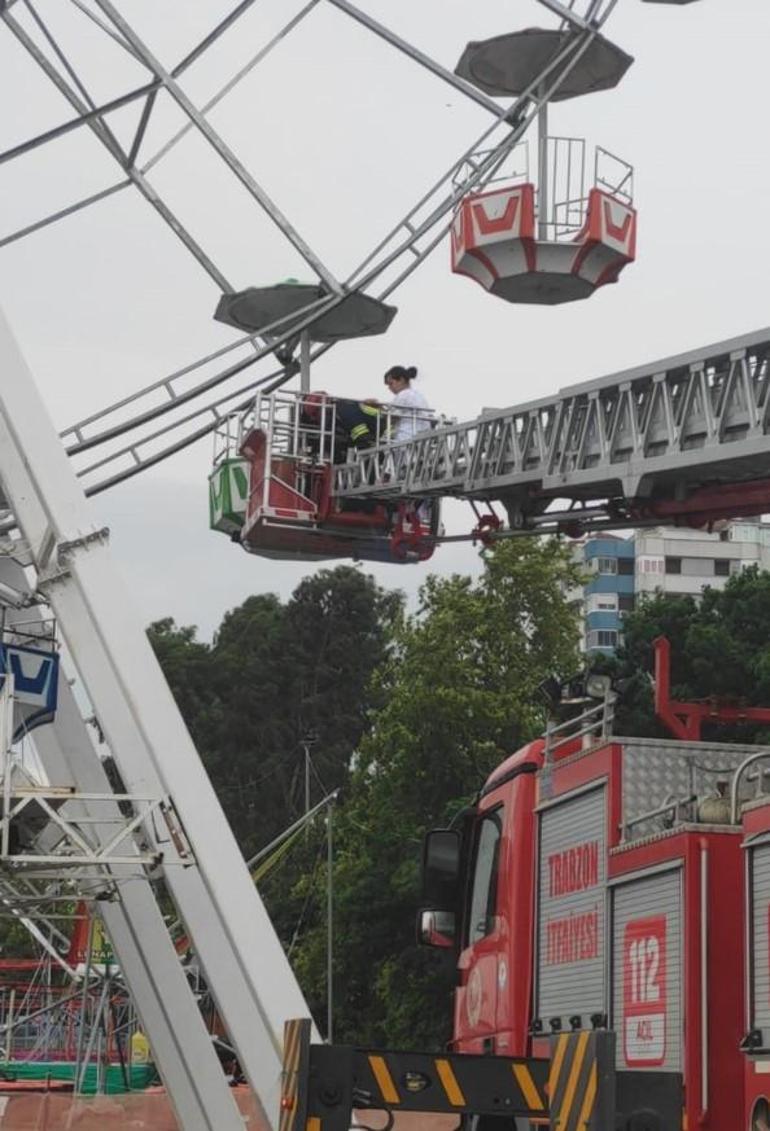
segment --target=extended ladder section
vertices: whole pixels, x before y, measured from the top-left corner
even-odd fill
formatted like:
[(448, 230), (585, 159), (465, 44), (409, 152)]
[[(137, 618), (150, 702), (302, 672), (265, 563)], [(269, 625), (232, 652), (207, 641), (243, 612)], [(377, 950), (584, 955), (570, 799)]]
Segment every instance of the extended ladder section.
[(499, 411), (486, 411), (474, 421), (423, 432), (411, 439), (352, 453), (349, 461), (335, 469), (334, 493), (341, 498), (424, 498), (450, 496), (480, 500), (500, 500), (506, 506), (512, 527), (537, 529), (557, 519), (591, 525), (638, 525), (663, 521), (702, 524), (717, 518), (760, 513), (770, 507), (770, 460), (768, 378), (769, 328), (607, 377), (569, 387), (557, 395)]

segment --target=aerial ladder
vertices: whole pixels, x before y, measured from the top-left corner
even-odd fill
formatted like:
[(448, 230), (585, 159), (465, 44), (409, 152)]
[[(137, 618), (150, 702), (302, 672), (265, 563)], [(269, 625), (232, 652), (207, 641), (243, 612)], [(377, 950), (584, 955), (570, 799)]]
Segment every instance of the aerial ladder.
[[(705, 526), (719, 519), (758, 514), (770, 509), (770, 399), (767, 392), (770, 327), (564, 389), (558, 393), (506, 409), (486, 410), (472, 421), (427, 430), (404, 442), (384, 444), (357, 453), (335, 469), (333, 495), (346, 499), (401, 499), (464, 498), (481, 507), (499, 500), (507, 512), (510, 533), (560, 532), (577, 535), (587, 530), (665, 524)], [(502, 533), (502, 521), (490, 517), (479, 533)]]
[[(304, 392), (260, 393), (248, 409), (225, 420), (219, 430), (210, 487), (211, 524), (253, 553), (287, 554), (302, 558), (351, 556), (378, 560), (425, 561), (442, 542), (467, 538), (486, 544), (500, 537), (552, 533), (576, 537), (588, 531), (660, 525), (707, 527), (719, 520), (760, 514), (770, 509), (770, 401), (768, 397), (769, 328), (565, 388), (556, 394), (504, 409), (488, 409), (472, 421), (453, 423), (436, 421), (407, 440), (392, 442), (384, 426), (370, 446), (335, 458), (333, 417), (335, 401), (326, 399), (327, 426), (303, 424)], [(469, 500), (477, 517), (469, 533), (445, 535), (440, 524), (440, 503), (446, 497)], [(295, 486), (302, 477), (316, 486), (300, 499)], [(430, 519), (423, 525), (413, 519), (420, 508)], [(329, 441), (319, 456), (318, 434)], [(373, 515), (382, 521), (372, 533)]]

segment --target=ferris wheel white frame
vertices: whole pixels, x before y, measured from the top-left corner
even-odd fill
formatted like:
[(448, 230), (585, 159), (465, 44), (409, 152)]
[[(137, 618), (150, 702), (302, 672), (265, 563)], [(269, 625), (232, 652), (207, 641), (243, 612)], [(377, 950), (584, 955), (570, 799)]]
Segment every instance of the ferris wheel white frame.
[[(188, 364), (66, 428), (60, 435), (88, 494), (98, 493), (153, 466), (213, 431), (224, 416), (240, 407), (257, 386), (279, 387), (296, 373), (299, 365), (280, 349), (353, 293), (372, 293), (380, 302), (392, 294), (443, 240), (460, 197), (494, 177), (525, 132), (592, 43), (617, 4), (617, 0), (536, 0), (559, 19), (565, 44), (525, 91), (506, 107), (456, 75), (347, 0), (309, 0), (203, 107), (196, 106), (179, 83), (185, 72), (257, 2), (243, 0), (173, 67), (165, 68), (110, 0), (68, 0), (75, 8), (149, 71), (151, 81), (97, 106), (70, 59), (64, 53), (36, 6), (37, 0), (8, 0), (0, 5), (0, 19), (77, 113), (73, 118), (0, 154), (1, 165), (86, 125), (123, 169), (124, 176), (112, 185), (1, 237), (0, 249), (132, 186), (147, 200), (221, 291), (232, 294), (234, 287), (221, 268), (191, 234), (148, 179), (148, 174), (190, 130), (196, 130), (319, 278), (319, 297), (287, 321), (282, 319)], [(320, 5), (328, 3), (485, 110), (494, 118), (491, 125), (468, 147), (342, 281), (323, 263), (207, 119), (209, 112), (285, 38)], [(166, 91), (188, 119), (152, 156), (139, 158), (159, 91)], [(144, 100), (134, 138), (127, 149), (121, 146), (106, 120), (113, 111)], [(282, 365), (236, 386), (236, 378), (278, 351)], [(308, 363), (331, 347), (320, 343), (311, 352)], [(236, 358), (221, 370), (215, 364), (228, 355)], [(391, 276), (380, 291), (375, 286), (387, 272)], [(90, 463), (78, 458), (94, 452)], [(26, 13), (26, 25), (14, 12)]]

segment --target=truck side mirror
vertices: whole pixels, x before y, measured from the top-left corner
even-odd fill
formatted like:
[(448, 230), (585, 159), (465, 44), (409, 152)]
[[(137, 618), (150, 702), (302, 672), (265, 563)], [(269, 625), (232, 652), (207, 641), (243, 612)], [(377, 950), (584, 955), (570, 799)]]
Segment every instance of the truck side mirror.
[(453, 829), (438, 829), (427, 832), (424, 843), (422, 867), (422, 883), (423, 897), (426, 903), (440, 909), (456, 908), (459, 892), (461, 839), (459, 832)]
[(455, 944), (456, 924), (456, 917), (454, 912), (450, 911), (422, 910), (418, 917), (418, 942), (422, 945), (436, 948), (447, 949), (453, 948)]

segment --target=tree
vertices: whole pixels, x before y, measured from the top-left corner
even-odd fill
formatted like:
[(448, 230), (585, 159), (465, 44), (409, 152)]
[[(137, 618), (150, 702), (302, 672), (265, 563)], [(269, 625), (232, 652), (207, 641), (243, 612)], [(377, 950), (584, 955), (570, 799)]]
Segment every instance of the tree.
[(165, 618), (151, 624), (148, 629), (148, 637), (171, 688), (182, 716), (193, 734), (200, 733), (207, 712), (213, 700), (212, 692), (211, 651), (210, 646), (197, 640), (195, 627), (177, 627), (172, 618)]
[(370, 674), (387, 656), (392, 623), (401, 616), (402, 595), (381, 589), (371, 577), (352, 566), (341, 566), (304, 579), (285, 605), (274, 595), (255, 595), (225, 616), (211, 646), (196, 640), (194, 628), (179, 628), (169, 619), (150, 625), (149, 636), (233, 828), (247, 856), (263, 846), (305, 810), (303, 739), (312, 737), (312, 801), (345, 782), (352, 753), (367, 723), (367, 714), (378, 694)]
[[(666, 635), (671, 645), (671, 696), (686, 702), (716, 696), (747, 705), (770, 705), (770, 574), (752, 567), (730, 578), (723, 590), (707, 588), (699, 602), (691, 597), (674, 598), (660, 594), (644, 601), (624, 621), (623, 643), (615, 659), (604, 665), (625, 685), (619, 704), (615, 729), (620, 733), (644, 736), (667, 734), (655, 718), (650, 674), (653, 669), (653, 640)], [(734, 727), (704, 728), (704, 737), (716, 737), (722, 741), (755, 742), (767, 729), (753, 724)]]
[[(418, 866), (422, 836), (428, 827), (444, 824), (475, 795), (492, 767), (542, 729), (543, 717), (536, 703), (536, 686), (553, 670), (571, 673), (578, 665), (576, 611), (563, 595), (579, 581), (568, 551), (553, 540), (504, 541), (485, 554), (481, 579), (430, 577), (422, 588), (420, 612), (398, 625), (391, 654), (375, 674), (383, 704), (373, 712), (370, 729), (361, 740), (347, 793), (335, 822), (337, 851), (334, 868), (337, 933), (335, 968), (344, 991), (337, 999), (335, 1040), (407, 1046), (440, 1045), (450, 1025), (449, 982), (433, 959), (414, 944), (413, 925), (418, 899)], [(325, 934), (321, 921), (304, 934), (298, 945), (297, 966), (303, 986), (320, 1017), (325, 996)]]

